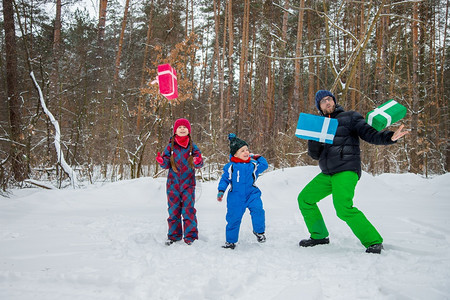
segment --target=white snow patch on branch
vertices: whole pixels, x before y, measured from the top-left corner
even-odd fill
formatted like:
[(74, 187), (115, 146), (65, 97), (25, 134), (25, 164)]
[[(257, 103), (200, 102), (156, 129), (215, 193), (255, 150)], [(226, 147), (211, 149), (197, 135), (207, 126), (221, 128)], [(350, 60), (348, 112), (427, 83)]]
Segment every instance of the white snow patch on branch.
[(61, 149), (60, 134), (60, 128), (59, 124), (53, 115), (48, 109), (45, 103), (42, 91), (34, 76), (33, 70), (30, 75), (38, 91), (41, 105), (45, 113), (49, 118), (55, 129), (54, 142), (58, 159), (58, 162), (69, 177), (71, 181), (72, 187), (74, 188), (78, 185), (77, 182), (76, 175), (73, 170), (68, 164), (65, 160), (64, 156)]

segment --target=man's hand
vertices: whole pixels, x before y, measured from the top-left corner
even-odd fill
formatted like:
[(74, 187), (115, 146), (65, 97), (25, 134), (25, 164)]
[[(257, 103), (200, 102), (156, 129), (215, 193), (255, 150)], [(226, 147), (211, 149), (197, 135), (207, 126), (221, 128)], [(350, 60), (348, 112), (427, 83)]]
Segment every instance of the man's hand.
[(392, 141), (396, 141), (402, 137), (410, 133), (408, 132), (410, 131), (402, 131), (402, 130), (404, 126), (405, 125), (401, 125), (394, 133), (392, 137), (391, 138)]

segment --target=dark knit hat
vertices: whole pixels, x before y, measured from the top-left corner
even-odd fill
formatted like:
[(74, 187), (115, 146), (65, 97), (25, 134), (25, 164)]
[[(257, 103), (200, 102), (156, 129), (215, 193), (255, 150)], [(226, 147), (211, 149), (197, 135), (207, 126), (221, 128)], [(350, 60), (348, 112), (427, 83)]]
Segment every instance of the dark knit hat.
[(321, 111), (320, 106), (320, 100), (327, 96), (329, 96), (333, 98), (335, 105), (336, 103), (336, 99), (335, 97), (330, 91), (326, 90), (319, 90), (315, 95), (315, 104), (318, 110)]
[(230, 140), (230, 154), (233, 156), (240, 148), (244, 146), (248, 146), (248, 145), (245, 141), (238, 138), (236, 136), (233, 132), (228, 135), (228, 139)]
[(191, 132), (191, 126), (188, 120), (183, 118), (180, 118), (175, 121), (173, 129), (175, 135), (176, 133), (176, 131), (179, 126), (185, 126), (188, 130), (190, 134)]

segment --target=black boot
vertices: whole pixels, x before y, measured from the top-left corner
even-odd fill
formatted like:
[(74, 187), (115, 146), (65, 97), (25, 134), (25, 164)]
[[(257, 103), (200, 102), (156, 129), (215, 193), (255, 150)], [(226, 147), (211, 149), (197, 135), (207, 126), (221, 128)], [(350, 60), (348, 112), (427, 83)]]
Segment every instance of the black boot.
[(179, 242), (176, 240), (167, 239), (167, 242), (166, 240), (165, 245), (169, 246), (173, 244), (174, 243)]
[(235, 246), (237, 246), (233, 243), (226, 242), (225, 245), (222, 246), (222, 248), (229, 249), (235, 249)]
[(382, 249), (384, 248), (382, 244), (381, 243), (379, 244), (375, 244), (368, 247), (365, 252), (368, 253), (380, 254)]
[(257, 241), (260, 243), (264, 243), (266, 240), (266, 238), (263, 231), (263, 233), (256, 233), (254, 230), (253, 233), (257, 238)]
[(318, 239), (311, 239), (313, 238), (301, 240), (299, 243), (299, 246), (304, 247), (310, 247), (323, 244), (329, 244), (329, 238), (327, 237), (328, 238)]

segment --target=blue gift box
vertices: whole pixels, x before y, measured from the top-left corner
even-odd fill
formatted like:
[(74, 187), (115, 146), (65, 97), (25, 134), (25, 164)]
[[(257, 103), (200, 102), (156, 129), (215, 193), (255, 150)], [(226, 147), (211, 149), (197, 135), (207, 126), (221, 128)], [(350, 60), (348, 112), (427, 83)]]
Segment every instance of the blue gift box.
[(295, 135), (301, 139), (312, 140), (325, 143), (332, 144), (337, 129), (338, 123), (337, 119), (330, 118), (309, 114), (304, 113), (300, 113), (298, 121)]

